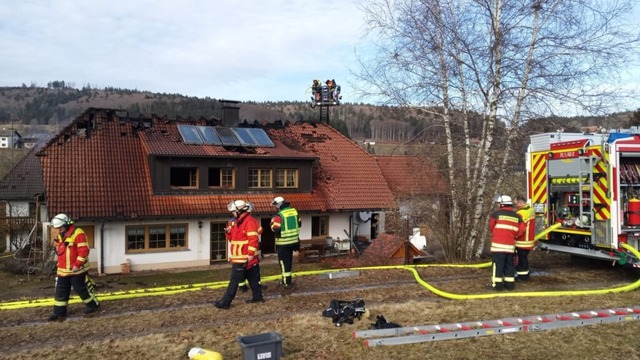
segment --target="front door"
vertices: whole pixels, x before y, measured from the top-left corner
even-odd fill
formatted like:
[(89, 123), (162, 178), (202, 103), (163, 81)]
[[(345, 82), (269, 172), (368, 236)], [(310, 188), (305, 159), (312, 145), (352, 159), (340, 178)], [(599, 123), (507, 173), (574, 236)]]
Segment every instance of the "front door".
[(261, 252), (267, 254), (275, 252), (275, 239), (274, 234), (270, 228), (270, 223), (271, 219), (267, 218), (264, 218), (260, 220), (263, 231), (261, 237)]

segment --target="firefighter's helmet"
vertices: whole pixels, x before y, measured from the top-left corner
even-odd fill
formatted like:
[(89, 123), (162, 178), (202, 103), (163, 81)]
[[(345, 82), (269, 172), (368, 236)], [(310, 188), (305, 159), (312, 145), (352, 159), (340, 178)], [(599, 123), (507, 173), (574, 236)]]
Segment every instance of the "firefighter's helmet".
[(53, 228), (59, 228), (63, 226), (69, 226), (72, 222), (70, 218), (65, 214), (62, 213), (57, 215), (51, 220), (51, 224)]
[(498, 195), (497, 197), (496, 195), (495, 203), (502, 205), (511, 205), (513, 204), (512, 199), (510, 196), (506, 195)]
[(283, 197), (279, 196), (277, 197), (275, 197), (272, 202), (272, 205), (276, 207), (276, 208), (280, 208), (280, 207), (285, 201), (285, 199)]
[(236, 200), (231, 203), (228, 207), (230, 211), (240, 211), (240, 212), (249, 210), (249, 207), (245, 201), (241, 200)]

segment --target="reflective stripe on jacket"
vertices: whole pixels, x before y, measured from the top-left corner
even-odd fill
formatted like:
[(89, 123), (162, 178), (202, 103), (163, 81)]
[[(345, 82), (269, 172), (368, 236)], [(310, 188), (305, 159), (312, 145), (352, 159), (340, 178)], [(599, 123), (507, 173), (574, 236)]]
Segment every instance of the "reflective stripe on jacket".
[(505, 206), (493, 212), (490, 219), (489, 227), (492, 233), (491, 252), (513, 253), (515, 250), (515, 240), (525, 232), (525, 224), (520, 216), (515, 211), (512, 207)]
[(526, 250), (532, 250), (535, 244), (535, 211), (531, 206), (527, 204), (518, 210), (516, 214), (520, 215), (525, 224), (525, 232), (520, 236), (516, 240), (515, 244), (516, 248)]
[[(231, 246), (230, 245), (229, 262), (239, 264), (247, 263), (246, 267), (249, 268), (259, 262), (259, 257), (257, 256), (259, 248), (259, 229), (260, 227), (256, 219), (252, 217), (249, 213), (242, 213), (231, 230), (229, 239)], [(250, 262), (248, 258), (250, 256), (254, 257)]]
[[(58, 257), (57, 276), (63, 277), (81, 274), (89, 270), (90, 266), (88, 258), (90, 252), (87, 240), (86, 235), (82, 229), (71, 225), (65, 234), (59, 234), (56, 240), (56, 249)], [(73, 271), (73, 266), (77, 267), (77, 270)]]
[[(276, 236), (275, 242), (276, 246), (293, 245), (299, 242), (299, 226), (298, 213), (296, 209), (289, 207), (278, 212), (278, 216), (273, 217), (271, 227), (276, 235), (279, 229), (280, 234)], [(278, 223), (278, 217), (281, 223)]]

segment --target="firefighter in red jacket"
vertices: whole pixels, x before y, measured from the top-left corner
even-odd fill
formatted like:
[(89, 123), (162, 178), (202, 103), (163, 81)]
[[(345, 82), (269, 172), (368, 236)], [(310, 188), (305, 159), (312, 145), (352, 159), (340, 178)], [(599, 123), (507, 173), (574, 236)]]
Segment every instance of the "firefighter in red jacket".
[(81, 228), (75, 226), (69, 217), (64, 214), (58, 214), (51, 221), (52, 227), (59, 230), (59, 234), (55, 240), (55, 247), (57, 254), (57, 277), (54, 302), (53, 314), (49, 317), (49, 321), (61, 320), (65, 318), (67, 313), (67, 307), (72, 286), (86, 306), (84, 312), (87, 314), (92, 313), (97, 310), (99, 306), (99, 302), (95, 294), (95, 288), (92, 280), (89, 278), (88, 273), (90, 267), (88, 257), (90, 252), (85, 233)]
[(259, 249), (259, 231), (260, 225), (250, 214), (249, 207), (245, 201), (241, 200), (237, 200), (229, 207), (236, 220), (229, 233), (228, 240), (230, 243), (230, 250), (228, 258), (232, 265), (230, 280), (225, 293), (221, 299), (213, 302), (214, 307), (228, 310), (237, 292), (239, 283), (247, 279), (252, 291), (252, 297), (246, 303), (264, 302), (262, 291), (260, 284)]
[(525, 232), (525, 224), (513, 207), (512, 198), (506, 195), (499, 195), (495, 202), (500, 207), (491, 214), (489, 226), (492, 233), (491, 254), (492, 252), (492, 288), (498, 292), (504, 289), (511, 290), (515, 289), (515, 268), (513, 260), (515, 249), (515, 240)]
[[(239, 290), (243, 292), (248, 292), (249, 288), (248, 280), (244, 279), (246, 280), (239, 284)], [(232, 217), (227, 224), (227, 228), (224, 230), (232, 228), (235, 221), (235, 217)], [(254, 209), (254, 205), (250, 202), (246, 203), (249, 208), (248, 212), (252, 212)], [(257, 252), (257, 256), (258, 256), (262, 259), (264, 256), (261, 251), (261, 242), (260, 247)], [(260, 236), (264, 229), (260, 226), (258, 229), (258, 235)], [(263, 285), (260, 281), (260, 285), (263, 290), (267, 289), (267, 285)], [(233, 204), (233, 202), (228, 205), (229, 212), (231, 211)], [(227, 240), (230, 238), (227, 236)]]
[(535, 210), (528, 204), (526, 199), (522, 196), (516, 196), (516, 204), (517, 212), (525, 223), (525, 232), (516, 239), (515, 245), (518, 259), (516, 269), (516, 281), (525, 281), (529, 280), (530, 274), (528, 257), (531, 250), (533, 250), (535, 243)]

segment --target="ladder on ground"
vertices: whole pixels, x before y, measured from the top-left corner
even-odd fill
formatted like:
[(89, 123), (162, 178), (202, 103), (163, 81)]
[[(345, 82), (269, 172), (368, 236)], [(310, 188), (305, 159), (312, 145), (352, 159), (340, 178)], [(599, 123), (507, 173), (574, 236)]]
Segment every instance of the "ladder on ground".
[(354, 331), (352, 337), (365, 339), (365, 345), (371, 347), (385, 345), (397, 345), (418, 343), (443, 340), (467, 338), (483, 336), (508, 334), (520, 332), (529, 332), (606, 323), (614, 323), (640, 319), (640, 306), (625, 308), (618, 308), (599, 310), (528, 316), (520, 318), (516, 317), (485, 321), (477, 321), (436, 325), (428, 325), (383, 329)]

